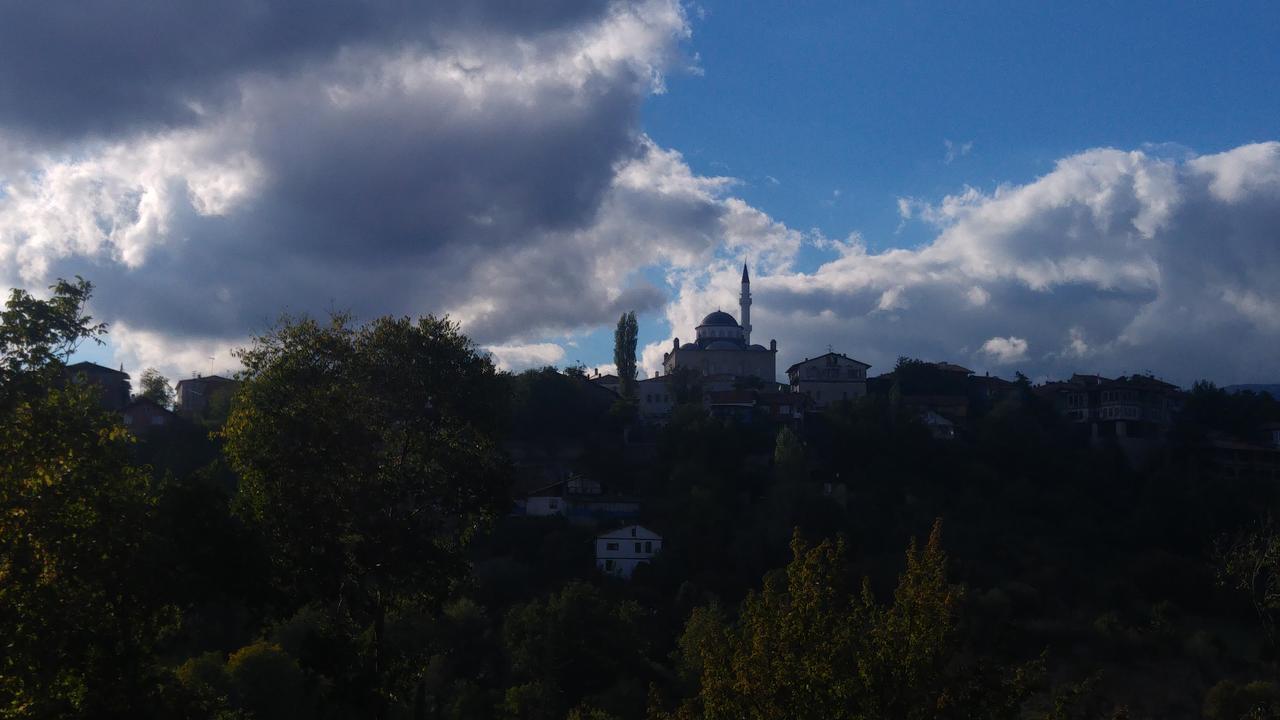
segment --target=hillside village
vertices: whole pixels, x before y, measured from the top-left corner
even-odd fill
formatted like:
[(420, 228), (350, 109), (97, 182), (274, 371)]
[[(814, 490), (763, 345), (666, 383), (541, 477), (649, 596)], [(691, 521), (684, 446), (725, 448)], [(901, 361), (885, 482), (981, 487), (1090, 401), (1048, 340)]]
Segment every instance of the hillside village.
[[(385, 318), (350, 326), (345, 316), (287, 321), (246, 352), (245, 372), (167, 380), (148, 367), (135, 379), (121, 369), (56, 360), (20, 373), (11, 433), (23, 458), (97, 458), (76, 476), (76, 494), (29, 493), (33, 502), (136, 497), (136, 521), (124, 526), (116, 509), (99, 513), (95, 532), (108, 539), (134, 533), (104, 583), (133, 572), (128, 606), (156, 613), (156, 639), (138, 656), (179, 705), (258, 708), (299, 702), (367, 706), (392, 679), (397, 706), (444, 718), (667, 718), (701, 692), (689, 664), (719, 657), (696, 649), (710, 622), (716, 633), (769, 632), (777, 623), (738, 622), (756, 612), (793, 612), (785, 597), (804, 588), (865, 589), (853, 606), (890, 619), (909, 588), (948, 609), (937, 617), (946, 652), (927, 678), (929, 693), (985, 687), (968, 698), (1051, 718), (1037, 711), (1073, 697), (1102, 709), (1068, 717), (1159, 717), (1241, 717), (1233, 708), (1275, 688), (1263, 682), (1280, 645), (1272, 609), (1254, 595), (1277, 533), (1262, 514), (1280, 498), (1280, 405), (1270, 392), (1168, 384), (1154, 377), (1083, 374), (1043, 383), (987, 376), (945, 360), (904, 358), (879, 372), (852, 353), (827, 347), (780, 371), (777, 342), (754, 343), (745, 269), (741, 318), (719, 310), (706, 315), (689, 343), (675, 342), (655, 377), (630, 380), (566, 367), (503, 372), (454, 325), (436, 318)], [(289, 682), (264, 696), (251, 657), (269, 658)], [(379, 676), (344, 675), (384, 651), (408, 659)], [(829, 662), (824, 649), (803, 649), (799, 664)], [(27, 406), (52, 414), (53, 421), (20, 422)], [(91, 288), (84, 281), (58, 290), (83, 299)], [(394, 605), (382, 604), (391, 578), (401, 583)], [(81, 505), (74, 503), (65, 520), (79, 529)], [(821, 571), (822, 583), (782, 581)], [(11, 302), (41, 307), (19, 292)]]
[[(654, 377), (636, 379), (630, 386), (615, 374), (569, 372), (568, 379), (583, 386), (595, 413), (634, 407), (619, 435), (616, 450), (626, 466), (619, 474), (632, 474), (654, 462), (660, 434), (680, 407), (695, 406), (718, 421), (759, 428), (771, 434), (785, 428), (800, 438), (823, 424), (825, 411), (870, 397), (883, 399), (915, 419), (935, 441), (964, 444), (975, 434), (975, 422), (1015, 390), (1028, 390), (1057, 412), (1072, 442), (1119, 451), (1131, 467), (1141, 468), (1163, 447), (1187, 395), (1186, 390), (1147, 374), (1110, 378), (1086, 373), (1033, 386), (1021, 375), (1013, 380), (977, 373), (956, 363), (902, 358), (894, 369), (870, 375), (871, 365), (832, 348), (785, 368), (786, 382), (777, 382), (777, 340), (766, 346), (752, 343), (750, 275), (745, 264), (742, 271), (739, 320), (721, 309), (710, 313), (694, 329), (695, 341), (683, 343), (676, 337)], [(516, 466), (512, 499), (514, 516), (557, 517), (600, 531), (595, 540), (595, 559), (600, 572), (627, 577), (662, 550), (662, 535), (639, 522), (654, 522), (634, 481), (591, 475), (585, 458), (591, 451), (581, 438), (553, 450), (512, 437), (506, 447)], [(131, 395), (129, 374), (86, 361), (66, 367), (67, 376), (100, 386), (102, 407), (121, 414), (124, 426), (138, 435), (172, 425), (216, 426), (228, 413), (238, 381), (217, 375), (197, 376), (177, 381), (172, 408), (141, 395)], [(1200, 441), (1206, 478), (1229, 481), (1280, 480), (1280, 422), (1266, 422), (1235, 436), (1216, 432)], [(836, 478), (823, 478), (823, 493), (838, 497), (848, 491)]]

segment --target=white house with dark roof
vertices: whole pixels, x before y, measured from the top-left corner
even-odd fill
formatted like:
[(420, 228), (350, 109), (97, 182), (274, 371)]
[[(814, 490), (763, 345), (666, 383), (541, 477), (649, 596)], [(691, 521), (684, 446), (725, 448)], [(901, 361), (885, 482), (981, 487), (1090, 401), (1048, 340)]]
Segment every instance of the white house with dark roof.
[(663, 540), (660, 535), (640, 525), (629, 525), (596, 535), (596, 565), (601, 572), (623, 578), (630, 578), (637, 566), (651, 561), (653, 557), (661, 551)]
[(806, 395), (814, 407), (824, 407), (836, 401), (857, 399), (866, 395), (866, 371), (872, 366), (840, 353), (830, 352), (814, 358), (808, 358), (789, 367), (787, 373), (792, 392)]

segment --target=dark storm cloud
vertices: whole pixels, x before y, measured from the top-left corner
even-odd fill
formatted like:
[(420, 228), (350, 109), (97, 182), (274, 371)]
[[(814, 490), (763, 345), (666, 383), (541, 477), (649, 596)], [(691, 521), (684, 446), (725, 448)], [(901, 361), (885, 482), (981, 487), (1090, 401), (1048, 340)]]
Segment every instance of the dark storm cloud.
[(430, 45), (447, 33), (523, 36), (565, 29), (601, 16), (607, 5), (597, 0), (553, 0), (533, 2), (514, 0), (453, 0), (418, 2), (409, 0), (313, 2), (309, 0), (226, 0), (219, 2), (148, 0), (29, 2), (21, 0), (0, 0), (0, 127), (20, 135), (54, 139), (84, 135), (111, 136), (121, 132), (194, 123), (237, 99), (236, 81), (246, 73), (285, 73), (348, 48)]
[[(536, 12), (502, 13), (503, 4), (440, 6), (427, 15), (405, 5), (402, 27), (373, 11), (348, 28), (328, 15), (286, 50), (253, 49), (211, 65), (207, 75), (232, 78), (233, 97), (166, 130), (110, 136), (115, 120), (105, 116), (88, 127), (97, 140), (81, 143), (72, 155), (33, 152), (0, 165), (0, 268), (10, 283), (35, 285), (53, 277), (81, 274), (98, 284), (94, 312), (117, 325), (130, 352), (160, 354), (161, 348), (236, 341), (269, 325), (277, 314), (349, 309), (361, 316), (452, 312), (481, 343), (504, 343), (611, 322), (622, 309), (654, 310), (666, 296), (633, 274), (669, 251), (700, 252), (714, 243), (706, 234), (687, 240), (662, 220), (664, 203), (678, 216), (715, 206), (709, 196), (666, 203), (652, 186), (671, 159), (641, 136), (637, 113), (684, 28), (679, 6), (660, 0), (630, 5), (563, 4)], [(170, 98), (186, 91), (183, 59), (161, 82)], [(251, 36), (274, 23), (236, 6)], [(431, 42), (403, 43), (400, 36), (420, 25)], [(141, 105), (129, 117), (150, 122), (167, 116)], [(209, 34), (236, 34), (215, 24)]]

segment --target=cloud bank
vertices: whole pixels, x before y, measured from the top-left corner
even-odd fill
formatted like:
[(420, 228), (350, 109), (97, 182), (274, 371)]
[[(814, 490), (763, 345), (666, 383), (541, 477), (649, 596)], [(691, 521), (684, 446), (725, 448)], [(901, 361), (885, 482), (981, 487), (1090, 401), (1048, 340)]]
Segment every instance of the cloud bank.
[[(1024, 185), (1004, 185), (989, 193), (967, 188), (934, 204), (911, 200), (900, 204), (937, 229), (936, 239), (922, 247), (870, 254), (857, 236), (845, 242), (819, 241), (837, 254), (808, 272), (777, 271), (754, 282), (753, 322), (757, 338), (778, 337), (782, 365), (823, 352), (828, 344), (876, 365), (873, 372), (889, 370), (898, 354), (950, 361), (1006, 375), (1019, 369), (1034, 377), (1063, 376), (1075, 371), (1122, 373), (1151, 371), (1185, 384), (1206, 376), (1227, 383), (1274, 376), (1280, 361), (1280, 142), (1241, 146), (1222, 153), (1170, 159), (1135, 151), (1098, 149), (1063, 158), (1050, 173)], [(736, 280), (727, 264), (685, 284), (667, 314), (677, 328), (690, 328), (700, 308), (736, 303)], [(646, 349), (646, 363), (652, 368), (666, 346), (660, 342)]]

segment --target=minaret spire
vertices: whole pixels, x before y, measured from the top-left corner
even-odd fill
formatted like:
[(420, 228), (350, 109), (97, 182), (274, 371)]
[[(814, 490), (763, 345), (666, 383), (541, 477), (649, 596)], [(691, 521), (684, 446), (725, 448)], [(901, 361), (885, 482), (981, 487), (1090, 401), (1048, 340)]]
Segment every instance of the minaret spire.
[(744, 333), (744, 341), (746, 345), (750, 345), (750, 339), (752, 327), (750, 321), (750, 307), (752, 303), (750, 291), (750, 281), (746, 263), (744, 263), (741, 284), (740, 304), (741, 316), (741, 323)]

